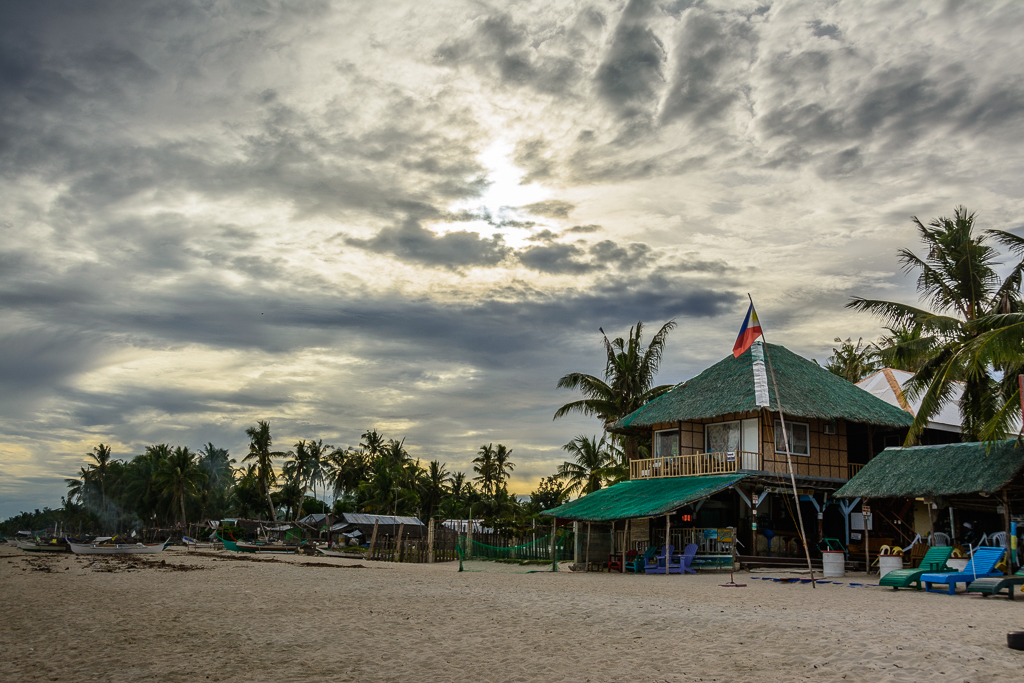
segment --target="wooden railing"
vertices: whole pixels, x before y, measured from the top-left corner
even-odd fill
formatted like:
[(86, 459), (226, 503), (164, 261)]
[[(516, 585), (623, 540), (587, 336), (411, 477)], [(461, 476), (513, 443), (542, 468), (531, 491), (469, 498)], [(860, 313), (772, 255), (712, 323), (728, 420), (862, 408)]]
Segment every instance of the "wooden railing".
[(848, 478), (853, 478), (864, 466), (864, 464), (848, 463)]
[(657, 478), (694, 476), (729, 473), (742, 469), (759, 470), (759, 453), (740, 451), (731, 452), (703, 453), (636, 460), (630, 462), (630, 480)]

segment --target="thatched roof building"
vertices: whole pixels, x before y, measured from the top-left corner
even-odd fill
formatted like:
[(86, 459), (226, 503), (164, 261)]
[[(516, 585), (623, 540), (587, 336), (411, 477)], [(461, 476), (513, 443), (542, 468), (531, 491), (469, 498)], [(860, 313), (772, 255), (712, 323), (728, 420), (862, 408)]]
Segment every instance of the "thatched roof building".
[[(907, 427), (912, 423), (912, 416), (863, 390), (782, 346), (766, 344), (786, 415), (799, 418), (833, 421), (840, 419), (852, 422), (896, 428)], [(709, 420), (723, 415), (749, 413), (760, 409), (755, 395), (754, 360), (755, 345), (738, 357), (729, 356), (689, 380), (679, 384), (665, 394), (611, 425), (610, 431), (621, 433), (645, 433), (658, 424)], [(768, 411), (778, 411), (778, 401), (769, 373), (767, 385)]]

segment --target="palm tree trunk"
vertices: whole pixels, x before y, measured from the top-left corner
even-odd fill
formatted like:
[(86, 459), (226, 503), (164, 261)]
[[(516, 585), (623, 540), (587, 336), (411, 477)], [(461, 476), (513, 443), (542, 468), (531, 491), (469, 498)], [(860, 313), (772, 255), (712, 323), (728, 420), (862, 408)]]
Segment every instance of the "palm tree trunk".
[(180, 493), (179, 499), (180, 503), (181, 517), (183, 526), (186, 525), (186, 517), (184, 501), (184, 490), (182, 489)]
[(627, 435), (624, 439), (623, 445), (625, 458), (627, 464), (632, 461), (639, 458), (639, 449), (637, 437), (633, 435)]
[(271, 516), (272, 521), (276, 522), (276, 512), (270, 495), (269, 486), (265, 484), (264, 488), (265, 492), (267, 498)]

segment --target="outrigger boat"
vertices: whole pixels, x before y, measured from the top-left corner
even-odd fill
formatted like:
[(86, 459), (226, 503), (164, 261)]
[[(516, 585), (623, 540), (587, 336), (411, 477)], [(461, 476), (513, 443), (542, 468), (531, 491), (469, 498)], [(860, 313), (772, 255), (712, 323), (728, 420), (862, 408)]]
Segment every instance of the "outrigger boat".
[(236, 542), (235, 544), (237, 551), (241, 552), (256, 553), (274, 553), (278, 554), (291, 553), (295, 553), (298, 549), (298, 545), (286, 545), (269, 543), (265, 544)]
[(42, 543), (31, 541), (17, 541), (16, 546), (22, 550), (29, 552), (40, 552), (63, 553), (69, 552), (68, 546), (63, 542), (57, 541), (56, 539), (48, 543)]
[(202, 542), (187, 536), (183, 536), (182, 539), (186, 546), (189, 550), (212, 549), (217, 549), (223, 545), (219, 541), (215, 542), (214, 541)]
[(68, 543), (75, 554), (98, 555), (141, 554), (154, 554), (163, 551), (170, 541), (170, 539), (162, 543), (154, 544), (133, 543), (135, 544), (111, 544), (103, 543), (81, 544), (70, 542)]

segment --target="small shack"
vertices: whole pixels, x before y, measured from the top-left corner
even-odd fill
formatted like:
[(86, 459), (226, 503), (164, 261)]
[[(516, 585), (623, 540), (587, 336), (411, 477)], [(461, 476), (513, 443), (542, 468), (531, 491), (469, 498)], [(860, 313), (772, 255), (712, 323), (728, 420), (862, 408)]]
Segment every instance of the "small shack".
[(334, 518), (338, 521), (330, 528), (331, 534), (351, 534), (356, 531), (360, 532), (367, 541), (371, 538), (376, 523), (378, 527), (378, 537), (396, 537), (400, 528), (404, 525), (403, 538), (427, 538), (427, 526), (416, 517), (406, 516), (378, 515), (359, 513), (342, 513)]
[(1002, 544), (1009, 545), (1012, 523), (1023, 519), (1020, 514), (1024, 511), (1024, 443), (1019, 438), (993, 442), (971, 442), (951, 444), (887, 448), (868, 463), (834, 494), (837, 499), (888, 502), (923, 500), (928, 512), (928, 523), (934, 528), (933, 513), (947, 511), (952, 519), (955, 510), (988, 513), (993, 527), (999, 519), (998, 529), (992, 528), (987, 535), (1003, 533), (999, 538)]

